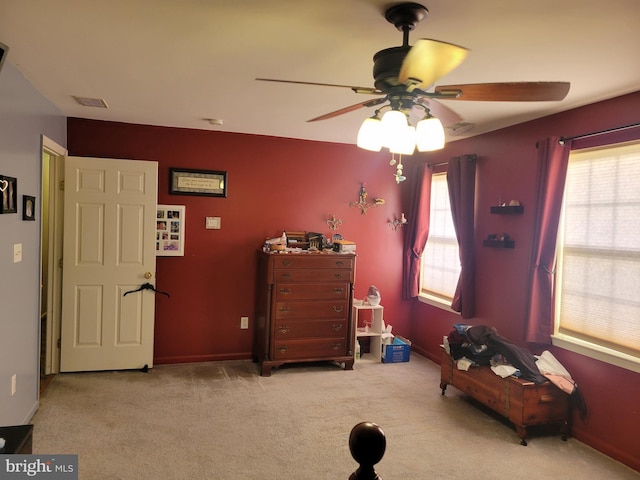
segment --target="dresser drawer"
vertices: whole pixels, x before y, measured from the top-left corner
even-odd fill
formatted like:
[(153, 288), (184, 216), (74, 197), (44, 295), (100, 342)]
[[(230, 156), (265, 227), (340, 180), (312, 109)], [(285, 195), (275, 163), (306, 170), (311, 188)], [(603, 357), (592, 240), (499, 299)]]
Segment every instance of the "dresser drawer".
[(275, 283), (284, 282), (345, 282), (352, 283), (353, 281), (352, 276), (353, 274), (351, 270), (331, 268), (333, 269), (276, 269), (273, 273), (273, 279)]
[(329, 319), (345, 319), (349, 317), (348, 301), (344, 300), (320, 300), (316, 301), (287, 301), (275, 303), (275, 320), (292, 319), (318, 319), (322, 318)]
[(347, 341), (343, 339), (315, 339), (311, 340), (300, 340), (276, 341), (274, 347), (273, 356), (276, 360), (299, 359), (312, 359), (332, 358), (338, 356), (343, 356), (347, 354)]
[(300, 254), (288, 255), (282, 254), (273, 256), (273, 269), (300, 269), (345, 269), (352, 270), (355, 262), (355, 257), (337, 254), (326, 254), (308, 255)]
[(293, 320), (289, 322), (278, 322), (275, 326), (274, 338), (277, 340), (301, 338), (311, 338), (316, 337), (346, 339), (348, 330), (347, 319), (340, 320), (327, 320), (305, 321)]
[(312, 283), (308, 284), (291, 284), (281, 283), (274, 287), (276, 301), (301, 300), (317, 300), (330, 299), (347, 300), (350, 292), (349, 283), (339, 284), (329, 284), (325, 283), (316, 284)]

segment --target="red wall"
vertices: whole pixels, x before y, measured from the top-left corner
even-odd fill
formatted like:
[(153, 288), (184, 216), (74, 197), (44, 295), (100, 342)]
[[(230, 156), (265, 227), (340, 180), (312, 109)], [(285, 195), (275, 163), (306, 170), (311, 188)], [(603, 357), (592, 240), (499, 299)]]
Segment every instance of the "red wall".
[[(449, 144), (442, 155), (446, 158), (467, 153), (476, 153), (479, 157), (477, 174), (476, 267), (476, 317), (465, 322), (474, 325), (486, 324), (496, 327), (501, 335), (524, 346), (524, 328), (529, 267), (532, 245), (534, 194), (537, 158), (536, 141), (551, 136), (572, 136), (640, 122), (640, 92), (487, 134)], [(573, 432), (575, 437), (640, 471), (640, 442), (636, 441), (640, 421), (640, 374), (616, 367), (558, 348), (549, 348), (577, 382), (587, 404), (589, 415), (585, 422), (574, 414)], [(440, 356), (439, 345), (460, 317), (422, 303), (414, 302), (410, 334), (415, 349), (438, 363)], [(505, 202), (517, 198), (524, 206), (524, 215), (490, 215), (490, 206), (497, 204), (500, 195)], [(488, 234), (508, 232), (516, 242), (513, 250), (482, 247), (482, 241)], [(640, 128), (627, 132), (640, 139)]]
[[(366, 152), (352, 145), (335, 144), (280, 138), (127, 124), (72, 118), (68, 120), (68, 154), (78, 156), (153, 160), (159, 163), (159, 204), (186, 205), (185, 257), (157, 257), (156, 288), (170, 293), (171, 297), (157, 296), (154, 363), (170, 363), (251, 358), (256, 262), (256, 251), (262, 247), (265, 237), (279, 236), (283, 230), (321, 232), (328, 236), (333, 233), (324, 221), (333, 214), (344, 222), (337, 232), (357, 243), (355, 298), (363, 298), (370, 284), (376, 285), (381, 292), (387, 322), (400, 334), (407, 334), (409, 304), (400, 302), (401, 283), (402, 231), (394, 232), (386, 222), (401, 215), (401, 185), (396, 184), (388, 155)], [(226, 198), (169, 195), (168, 172), (170, 167), (179, 167), (228, 171), (228, 194)], [(381, 196), (387, 203), (368, 210), (365, 216), (349, 203), (357, 200), (361, 181), (365, 181), (369, 199)], [(206, 216), (221, 216), (221, 230), (205, 230)], [(250, 330), (240, 330), (240, 316), (250, 316)]]
[[(187, 205), (185, 257), (159, 257), (157, 261), (157, 287), (172, 294), (170, 299), (160, 296), (156, 300), (155, 363), (164, 363), (251, 358), (252, 330), (240, 330), (240, 316), (248, 315), (253, 320), (255, 253), (266, 236), (279, 235), (283, 229), (331, 233), (325, 221), (332, 213), (344, 222), (338, 233), (358, 243), (356, 298), (362, 298), (371, 283), (381, 289), (386, 321), (394, 326), (394, 331), (413, 340), (413, 349), (439, 363), (439, 343), (461, 317), (416, 301), (401, 301), (402, 231), (395, 232), (385, 223), (406, 210), (407, 184), (396, 185), (387, 153), (374, 154), (346, 145), (278, 138), (72, 119), (68, 123), (68, 148), (71, 155), (154, 160), (159, 162), (159, 203)], [(640, 122), (640, 92), (465, 140), (452, 142), (443, 150), (424, 158), (436, 162), (467, 153), (478, 154), (476, 239), (477, 249), (476, 317), (466, 323), (493, 325), (506, 338), (523, 345), (533, 224), (534, 189), (537, 153), (535, 142), (552, 135), (570, 136)], [(578, 382), (590, 412), (586, 422), (575, 416), (573, 432), (576, 438), (640, 471), (640, 445), (635, 437), (640, 420), (640, 375), (560, 349), (550, 349)], [(228, 198), (168, 195), (168, 169), (173, 166), (228, 171)], [(369, 197), (383, 197), (387, 203), (362, 215), (348, 204), (356, 200), (361, 180), (366, 182)], [(489, 207), (496, 204), (500, 195), (504, 202), (515, 198), (525, 206), (524, 214), (512, 216), (490, 215)], [(481, 244), (487, 234), (508, 232), (517, 243), (513, 250), (484, 248)], [(222, 216), (222, 230), (204, 230), (205, 216)], [(405, 171), (411, 176), (414, 163), (423, 159), (408, 159)]]

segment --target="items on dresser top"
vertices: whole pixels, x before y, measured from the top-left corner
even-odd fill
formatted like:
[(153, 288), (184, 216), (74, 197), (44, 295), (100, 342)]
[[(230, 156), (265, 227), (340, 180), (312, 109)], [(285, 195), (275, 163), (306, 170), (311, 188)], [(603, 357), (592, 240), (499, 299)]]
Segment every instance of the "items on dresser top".
[(297, 253), (304, 252), (333, 251), (341, 253), (355, 253), (355, 243), (349, 241), (343, 240), (341, 235), (334, 234), (331, 243), (324, 234), (316, 232), (296, 231), (284, 231), (279, 237), (267, 238), (264, 243), (262, 250), (265, 252), (276, 252), (281, 253), (288, 252)]

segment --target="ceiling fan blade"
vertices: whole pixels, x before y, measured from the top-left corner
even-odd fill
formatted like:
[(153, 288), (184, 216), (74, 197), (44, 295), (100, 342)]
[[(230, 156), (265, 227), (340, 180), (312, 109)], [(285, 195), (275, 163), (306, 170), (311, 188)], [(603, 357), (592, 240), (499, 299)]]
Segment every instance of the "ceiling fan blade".
[(419, 39), (411, 48), (404, 59), (400, 71), (398, 79), (400, 83), (405, 84), (409, 82), (416, 84), (417, 88), (422, 89), (426, 89), (438, 79), (445, 75), (460, 65), (467, 55), (469, 50), (460, 46), (448, 43), (430, 39)]
[(263, 81), (281, 83), (298, 84), (302, 85), (323, 86), (346, 88), (352, 89), (355, 93), (375, 94), (379, 95), (384, 93), (383, 92), (373, 87), (367, 87), (353, 86), (337, 84), (326, 83), (312, 82), (301, 81), (285, 80), (278, 79), (260, 78), (254, 78), (258, 81)]
[[(565, 98), (569, 90), (570, 86), (570, 82), (504, 82), (500, 83), (468, 84), (439, 86), (435, 88), (435, 94), (443, 94), (442, 99), (480, 101), (558, 101)], [(458, 96), (448, 96), (449, 92), (460, 92)]]
[(431, 115), (439, 119), (444, 126), (448, 126), (456, 124), (463, 121), (463, 118), (456, 112), (437, 100), (431, 98), (419, 97), (415, 102), (423, 104), (430, 110)]
[(364, 107), (371, 107), (385, 102), (388, 98), (385, 97), (369, 100), (352, 105), (333, 112), (331, 112), (309, 120), (306, 122), (313, 122), (327, 119), (335, 117), (353, 111), (357, 110)]

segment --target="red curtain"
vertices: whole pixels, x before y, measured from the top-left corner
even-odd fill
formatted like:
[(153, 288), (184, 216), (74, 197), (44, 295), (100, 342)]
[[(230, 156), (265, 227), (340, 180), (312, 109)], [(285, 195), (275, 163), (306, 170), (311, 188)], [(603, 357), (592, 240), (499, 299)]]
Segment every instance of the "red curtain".
[(526, 340), (531, 343), (551, 344), (555, 305), (554, 295), (557, 237), (569, 156), (571, 148), (571, 141), (560, 142), (560, 137), (550, 137), (538, 143), (538, 165), (537, 194), (538, 202), (535, 213), (530, 279), (530, 289), (526, 330)]
[(423, 162), (409, 178), (411, 196), (409, 200), (408, 219), (404, 241), (403, 276), (403, 283), (402, 290), (404, 299), (409, 299), (417, 297), (420, 291), (420, 280), (421, 256), (427, 241), (430, 222), (430, 206), (432, 170)]
[(453, 310), (461, 313), (462, 319), (473, 318), (475, 311), (475, 241), (474, 237), (475, 217), (475, 184), (477, 156), (473, 154), (453, 158), (448, 162), (447, 179), (452, 216), (458, 242), (461, 267), (461, 272), (451, 306)]

